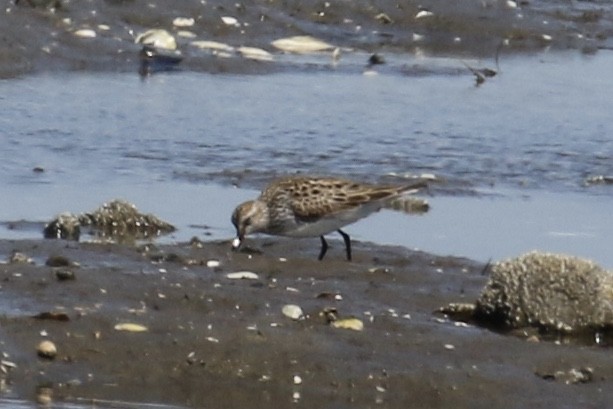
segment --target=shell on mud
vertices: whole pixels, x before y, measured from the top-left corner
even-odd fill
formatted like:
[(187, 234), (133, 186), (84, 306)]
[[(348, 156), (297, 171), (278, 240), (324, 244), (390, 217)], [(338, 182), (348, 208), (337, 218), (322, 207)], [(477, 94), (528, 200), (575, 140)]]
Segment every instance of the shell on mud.
[(334, 46), (316, 38), (309, 36), (292, 36), (294, 37), (283, 38), (272, 41), (272, 45), (276, 48), (282, 51), (302, 54), (307, 53), (312, 53), (333, 50)]
[(115, 325), (114, 329), (118, 331), (133, 332), (144, 332), (149, 331), (147, 327), (140, 324), (132, 323), (122, 323)]
[(282, 307), (282, 313), (287, 317), (293, 320), (300, 320), (305, 319), (305, 315), (304, 312), (300, 306), (292, 304), (287, 304)]
[(47, 340), (43, 340), (38, 344), (37, 349), (37, 353), (39, 357), (47, 359), (54, 359), (57, 354), (57, 348), (55, 344), (51, 341)]
[(242, 279), (251, 280), (255, 280), (259, 279), (259, 277), (257, 273), (246, 271), (240, 271), (238, 272), (234, 272), (226, 274), (226, 277), (229, 279), (241, 280)]
[(162, 29), (150, 29), (138, 35), (135, 40), (135, 43), (140, 44), (152, 46), (152, 47), (170, 50), (174, 50), (177, 49), (177, 44), (175, 39), (173, 35), (166, 30)]
[(333, 321), (329, 324), (334, 328), (345, 329), (349, 329), (357, 331), (363, 331), (364, 327), (363, 321), (359, 319), (354, 317), (344, 318)]

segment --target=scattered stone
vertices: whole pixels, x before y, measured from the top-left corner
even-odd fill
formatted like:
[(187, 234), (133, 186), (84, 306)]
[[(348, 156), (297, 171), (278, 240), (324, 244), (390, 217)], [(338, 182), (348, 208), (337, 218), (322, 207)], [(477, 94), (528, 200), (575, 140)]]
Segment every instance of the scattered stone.
[(33, 260), (23, 253), (17, 251), (13, 251), (8, 261), (11, 264), (33, 264)]
[(376, 53), (375, 53), (371, 55), (368, 60), (368, 65), (371, 66), (378, 65), (382, 65), (386, 63), (384, 57)]
[(48, 320), (65, 322), (70, 321), (70, 320), (69, 316), (65, 313), (61, 312), (43, 312), (33, 316), (33, 318), (41, 320)]
[(37, 403), (43, 407), (50, 407), (53, 401), (53, 388), (47, 385), (43, 386), (38, 386), (36, 390), (36, 399)]
[(328, 51), (336, 48), (332, 45), (316, 38), (309, 36), (292, 36), (294, 37), (283, 38), (272, 41), (271, 45), (280, 50), (286, 52), (302, 54)]
[(451, 303), (446, 306), (438, 309), (437, 312), (442, 313), (448, 315), (452, 319), (459, 321), (468, 321), (473, 320), (476, 308), (476, 305), (472, 303)]
[(305, 319), (305, 315), (301, 307), (297, 305), (291, 304), (287, 304), (282, 307), (282, 313), (287, 317), (293, 320), (301, 320)]
[(71, 265), (70, 261), (67, 257), (59, 255), (52, 255), (47, 259), (45, 264), (50, 267), (67, 267)]
[(514, 259), (499, 262), (493, 266), (491, 276), (476, 305), (475, 317), (480, 321), (493, 325), (511, 328), (527, 327), (531, 326), (566, 333), (585, 330), (591, 331), (613, 328), (613, 273), (606, 271), (590, 261), (564, 255), (533, 252)]
[(598, 176), (593, 176), (589, 177), (585, 180), (585, 184), (588, 185), (596, 185), (603, 184), (607, 185), (609, 184), (613, 184), (613, 176), (597, 175)]
[(76, 279), (76, 277), (74, 271), (66, 269), (59, 269), (55, 271), (55, 275), (58, 281), (71, 281)]
[(57, 353), (57, 349), (54, 343), (48, 340), (43, 340), (45, 341), (40, 342), (38, 346), (37, 347), (37, 353), (39, 357), (47, 359), (52, 360), (56, 357)]
[(430, 210), (430, 206), (428, 201), (420, 198), (410, 197), (399, 197), (385, 204), (385, 208), (392, 210), (399, 211), (409, 214), (425, 214)]
[(32, 171), (35, 173), (44, 173), (45, 171), (45, 169), (44, 168), (40, 166), (37, 166), (32, 169)]
[(118, 331), (133, 332), (144, 332), (148, 331), (148, 327), (139, 324), (131, 323), (122, 323), (115, 325), (114, 329)]
[(56, 219), (46, 224), (43, 231), (44, 237), (50, 239), (61, 239), (78, 241), (80, 236), (80, 223), (78, 217), (70, 213), (66, 212), (58, 215)]
[(566, 371), (562, 370), (559, 370), (552, 373), (551, 372), (541, 373), (537, 372), (536, 375), (544, 379), (563, 383), (568, 385), (571, 384), (588, 383), (594, 380), (593, 368), (589, 367), (584, 367), (582, 368), (572, 368)]
[(302, 383), (302, 378), (298, 375), (294, 375), (293, 377), (293, 381), (294, 385), (301, 385)]
[(227, 279), (235, 279), (240, 280), (244, 279), (249, 280), (255, 280), (259, 279), (259, 277), (257, 273), (246, 271), (238, 271), (240, 272), (235, 272), (226, 274)]
[(383, 24), (392, 24), (393, 22), (393, 20), (385, 13), (380, 13), (375, 16), (375, 18), (376, 20)]

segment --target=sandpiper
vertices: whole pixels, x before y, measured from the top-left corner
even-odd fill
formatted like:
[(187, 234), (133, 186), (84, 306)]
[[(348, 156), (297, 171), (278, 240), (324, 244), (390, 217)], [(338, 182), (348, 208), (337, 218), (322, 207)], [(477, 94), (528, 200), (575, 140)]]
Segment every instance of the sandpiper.
[(238, 233), (231, 246), (238, 250), (247, 234), (256, 233), (293, 237), (320, 237), (321, 249), (318, 259), (323, 260), (328, 248), (324, 235), (337, 230), (345, 242), (347, 260), (351, 261), (351, 241), (349, 235), (340, 228), (380, 210), (386, 203), (401, 196), (416, 193), (419, 189), (428, 186), (422, 181), (417, 181), (407, 185), (398, 186), (366, 184), (340, 178), (324, 177), (290, 176), (273, 181), (265, 188), (257, 199), (245, 202), (236, 207), (232, 216), (232, 221)]

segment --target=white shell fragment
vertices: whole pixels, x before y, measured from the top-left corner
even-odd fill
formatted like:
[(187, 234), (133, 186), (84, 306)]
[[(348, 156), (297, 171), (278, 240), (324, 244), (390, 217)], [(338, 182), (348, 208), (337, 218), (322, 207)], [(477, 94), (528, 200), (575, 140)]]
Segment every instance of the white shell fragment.
[(434, 15), (435, 14), (431, 12), (426, 10), (421, 10), (415, 15), (415, 19), (418, 19), (426, 17), (430, 17)]
[(293, 320), (301, 320), (305, 318), (304, 312), (300, 306), (292, 304), (287, 304), (282, 307), (282, 313), (287, 317)]
[(53, 359), (56, 357), (57, 353), (57, 349), (54, 343), (48, 340), (43, 340), (45, 341), (41, 341), (37, 347), (37, 353), (40, 357), (48, 359)]
[(177, 32), (177, 36), (184, 38), (191, 39), (196, 38), (197, 36), (194, 32), (186, 30), (180, 30), (178, 31)]
[(335, 328), (345, 329), (349, 329), (357, 331), (362, 331), (364, 328), (364, 324), (360, 319), (356, 318), (344, 318), (331, 322), (330, 325)]
[(241, 47), (236, 50), (245, 58), (262, 61), (272, 61), (273, 59), (272, 54), (265, 50), (259, 48), (251, 47)]
[(241, 241), (238, 237), (236, 238), (232, 241), (232, 247), (236, 249), (237, 248), (241, 245)]
[(217, 260), (211, 259), (213, 260), (209, 260), (206, 262), (206, 266), (210, 268), (215, 268), (220, 266), (221, 264), (219, 260)]
[(271, 44), (278, 49), (285, 52), (300, 53), (311, 53), (325, 51), (336, 48), (332, 45), (323, 41), (310, 36), (292, 36), (294, 37), (283, 38), (272, 41)]
[(177, 48), (177, 44), (174, 36), (167, 31), (162, 29), (150, 29), (138, 35), (135, 40), (135, 43), (140, 44), (152, 46), (158, 48), (171, 50), (175, 50)]
[(84, 38), (95, 38), (96, 36), (96, 32), (92, 29), (79, 29), (74, 32), (74, 35)]
[(178, 17), (173, 20), (173, 25), (176, 27), (190, 27), (194, 25), (196, 21), (192, 18)]
[(293, 377), (293, 381), (294, 385), (298, 385), (302, 384), (302, 378), (298, 375), (294, 375)]
[(237, 19), (233, 17), (229, 16), (223, 16), (221, 18), (224, 24), (232, 26), (238, 26), (239, 24)]
[(240, 272), (235, 272), (226, 274), (227, 279), (242, 279), (255, 280), (259, 279), (259, 277), (257, 273), (246, 271), (238, 271)]
[[(206, 49), (215, 51), (230, 52), (228, 53), (234, 52), (234, 47), (224, 43), (213, 41), (201, 40), (197, 40), (199, 41), (194, 41), (190, 42), (190, 45), (202, 49)], [(234, 239), (238, 241), (238, 238)]]
[(118, 331), (135, 332), (143, 332), (148, 331), (148, 327), (139, 324), (131, 323), (122, 323), (115, 325), (114, 329)]

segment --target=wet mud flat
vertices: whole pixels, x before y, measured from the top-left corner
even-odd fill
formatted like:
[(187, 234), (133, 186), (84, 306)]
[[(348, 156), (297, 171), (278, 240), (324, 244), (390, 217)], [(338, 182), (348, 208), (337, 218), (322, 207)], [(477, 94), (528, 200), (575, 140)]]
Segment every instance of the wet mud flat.
[[(0, 265), (0, 290), (3, 313), (0, 319), (0, 348), (4, 355), (3, 396), (34, 400), (88, 404), (92, 402), (139, 402), (194, 407), (274, 407), (294, 405), (309, 407), (377, 406), (394, 407), (478, 408), (569, 407), (606, 408), (613, 397), (613, 360), (609, 348), (560, 339), (547, 339), (527, 333), (504, 334), (456, 322), (434, 312), (443, 305), (456, 302), (472, 302), (477, 298), (487, 278), (483, 264), (460, 258), (442, 257), (406, 249), (355, 242), (354, 262), (344, 261), (342, 242), (334, 241), (324, 262), (316, 261), (319, 240), (251, 239), (246, 253), (231, 253), (229, 241), (162, 245), (131, 246), (56, 240), (0, 241), (0, 252), (5, 260), (17, 251), (26, 255), (30, 262)], [(363, 323), (363, 330), (330, 326), (330, 313), (339, 319), (356, 318)], [(37, 356), (37, 345), (44, 340), (52, 341), (58, 349), (54, 359)], [(305, 316), (292, 319), (281, 311), (288, 304), (300, 306)], [(256, 279), (230, 279), (227, 274), (245, 271), (258, 274)], [(574, 371), (590, 375), (578, 380), (563, 376)]]
[[(16, 0), (5, 2), (0, 17), (2, 29), (0, 59), (0, 76), (12, 77), (34, 72), (54, 70), (85, 70), (134, 71), (138, 68), (141, 45), (134, 43), (137, 35), (151, 29), (164, 29), (174, 36), (183, 60), (181, 67), (189, 70), (211, 72), (263, 73), (284, 69), (296, 69), (296, 64), (285, 65), (276, 61), (284, 53), (271, 45), (274, 40), (296, 36), (310, 36), (331, 44), (326, 54), (338, 47), (344, 55), (356, 52), (375, 53), (403, 53), (487, 58), (491, 62), (502, 44), (505, 52), (539, 51), (551, 47), (558, 49), (576, 49), (588, 53), (611, 48), (610, 36), (613, 31), (613, 11), (608, 3), (596, 1), (558, 1), (472, 0), (459, 2), (421, 1), (394, 2), (378, 1), (327, 2), (319, 1), (260, 1), (250, 0), (232, 3), (220, 1), (106, 0), (73, 1), (69, 0)], [(252, 58), (236, 51), (241, 47), (255, 48), (271, 54), (263, 58)], [(217, 42), (204, 49), (195, 45), (199, 41)]]

